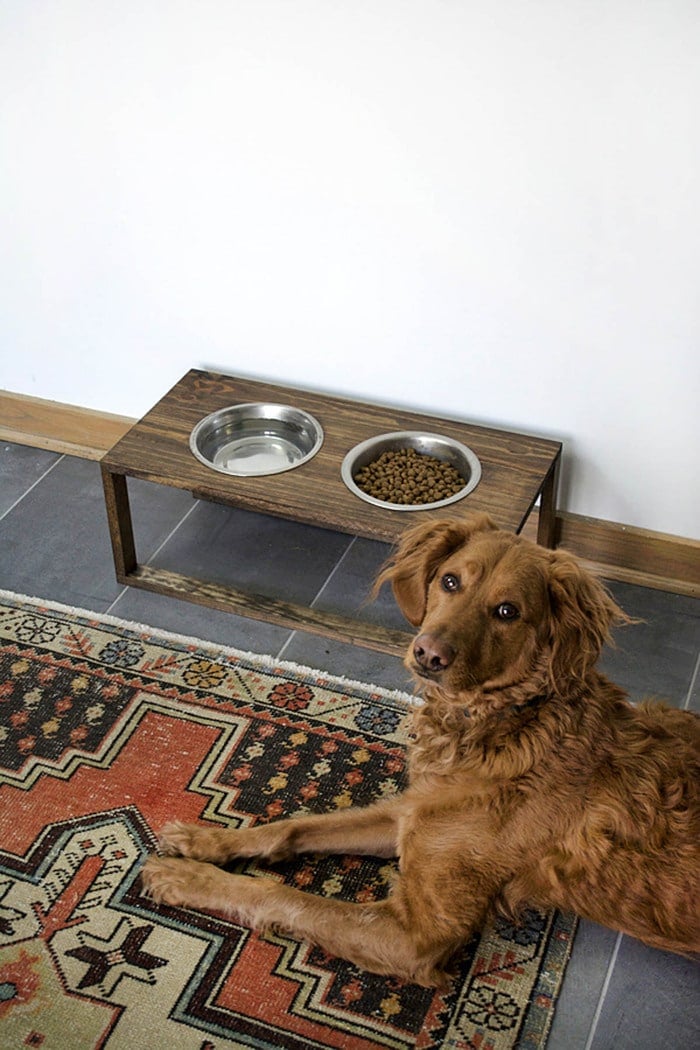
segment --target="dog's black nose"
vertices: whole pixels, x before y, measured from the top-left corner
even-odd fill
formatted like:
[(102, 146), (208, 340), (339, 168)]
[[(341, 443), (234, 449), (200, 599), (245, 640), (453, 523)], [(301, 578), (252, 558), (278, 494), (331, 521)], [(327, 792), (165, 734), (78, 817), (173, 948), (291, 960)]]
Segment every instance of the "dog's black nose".
[(421, 668), (434, 673), (438, 673), (448, 668), (455, 658), (455, 650), (447, 643), (428, 633), (424, 633), (418, 636), (414, 642), (413, 653), (416, 662)]

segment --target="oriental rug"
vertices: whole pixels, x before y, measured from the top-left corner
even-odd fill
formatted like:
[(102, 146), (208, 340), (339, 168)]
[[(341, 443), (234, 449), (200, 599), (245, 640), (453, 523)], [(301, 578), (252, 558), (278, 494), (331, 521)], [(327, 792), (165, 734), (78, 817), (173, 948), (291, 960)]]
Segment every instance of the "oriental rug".
[[(263, 936), (224, 916), (153, 904), (143, 893), (138, 872), (145, 856), (156, 847), (156, 832), (170, 817), (234, 826), (278, 819), (288, 814), (366, 803), (402, 788), (411, 698), (291, 665), (40, 601), (0, 593), (0, 1043), (7, 1048), (226, 1050), (233, 1048), (346, 1048), (356, 1050), (453, 1047), (462, 1050), (502, 1050), (544, 1047), (571, 944), (575, 922), (567, 916), (529, 912), (520, 927), (497, 922), (463, 950), (451, 988), (439, 991), (369, 974), (312, 946), (272, 933)], [(386, 894), (395, 865), (371, 858), (307, 856), (268, 868), (248, 861), (238, 869), (289, 882), (309, 892), (368, 901)]]

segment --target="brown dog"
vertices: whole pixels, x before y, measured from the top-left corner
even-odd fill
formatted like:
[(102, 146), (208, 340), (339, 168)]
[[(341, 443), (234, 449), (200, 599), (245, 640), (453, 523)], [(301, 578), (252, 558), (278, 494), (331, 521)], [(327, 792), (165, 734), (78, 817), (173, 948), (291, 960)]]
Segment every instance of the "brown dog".
[[(162, 831), (163, 857), (150, 857), (143, 871), (145, 886), (156, 901), (224, 911), (253, 926), (279, 928), (376, 972), (393, 974), (425, 984), (443, 983), (447, 960), (496, 910), (514, 918), (524, 906), (567, 909), (630, 934), (653, 946), (692, 955), (700, 950), (700, 717), (661, 705), (634, 705), (594, 667), (612, 624), (628, 620), (605, 590), (568, 553), (544, 549), (496, 528), (487, 517), (467, 521), (427, 523), (408, 530), (377, 584), (390, 580), (402, 612), (420, 631), (405, 660), (423, 686), (425, 704), (415, 710), (409, 789), (395, 798), (370, 806), (236, 830), (174, 823)], [(308, 851), (369, 854), (399, 859), (399, 875), (387, 900), (357, 905), (314, 896), (268, 879), (230, 874), (215, 866), (243, 856), (273, 860)]]

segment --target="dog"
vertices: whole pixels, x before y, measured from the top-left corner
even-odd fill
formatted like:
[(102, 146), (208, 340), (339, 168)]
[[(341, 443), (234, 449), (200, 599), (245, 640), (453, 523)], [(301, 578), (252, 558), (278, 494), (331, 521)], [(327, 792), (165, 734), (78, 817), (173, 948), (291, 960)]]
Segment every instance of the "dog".
[[(418, 632), (404, 661), (424, 692), (414, 712), (406, 791), (371, 805), (233, 830), (174, 822), (162, 830), (159, 855), (149, 857), (142, 872), (144, 885), (155, 902), (221, 911), (257, 928), (273, 928), (311, 942), (370, 971), (430, 986), (448, 982), (450, 957), (496, 913), (515, 920), (525, 907), (566, 910), (628, 934), (658, 948), (695, 957), (700, 950), (700, 717), (660, 704), (634, 704), (594, 666), (613, 626), (630, 621), (603, 586), (569, 552), (546, 549), (500, 529), (484, 514), (467, 519), (430, 521), (407, 529), (375, 585), (391, 582), (399, 608)], [(364, 904), (325, 899), (267, 879), (228, 873), (219, 866), (238, 858), (260, 857), (273, 862), (306, 851), (398, 857), (398, 873), (387, 899)]]

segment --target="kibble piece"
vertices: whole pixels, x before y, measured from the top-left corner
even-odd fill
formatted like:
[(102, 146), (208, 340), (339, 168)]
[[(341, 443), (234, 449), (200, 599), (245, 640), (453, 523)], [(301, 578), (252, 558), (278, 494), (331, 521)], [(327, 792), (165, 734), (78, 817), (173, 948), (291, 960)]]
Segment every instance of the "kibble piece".
[(456, 494), (466, 483), (465, 479), (453, 465), (410, 447), (396, 450), (387, 450), (357, 472), (354, 479), (358, 487), (364, 492), (384, 502), (402, 505), (422, 505), (437, 502)]

